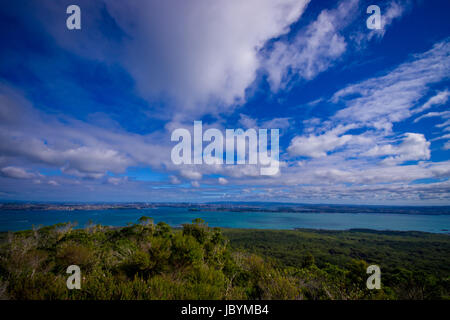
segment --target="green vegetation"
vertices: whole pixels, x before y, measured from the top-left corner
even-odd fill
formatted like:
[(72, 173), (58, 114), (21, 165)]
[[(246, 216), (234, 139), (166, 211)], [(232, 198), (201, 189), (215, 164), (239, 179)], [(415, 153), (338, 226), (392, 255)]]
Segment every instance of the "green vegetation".
[[(199, 218), (177, 230), (162, 222), (155, 225), (150, 217), (142, 217), (137, 224), (121, 228), (110, 228), (92, 224), (83, 229), (74, 229), (72, 224), (62, 224), (38, 229), (5, 234), (0, 236), (0, 298), (7, 299), (449, 299), (449, 282), (450, 238), (446, 235), (438, 235), (419, 233), (386, 233), (363, 231), (335, 232), (329, 231), (271, 231), (210, 228)], [(366, 268), (371, 263), (380, 265), (382, 272), (382, 290), (366, 290)], [(80, 290), (68, 290), (66, 286), (66, 268), (74, 264), (81, 268), (82, 277)]]
[(361, 230), (340, 231), (320, 230), (282, 230), (224, 229), (224, 235), (230, 240), (230, 244), (233, 250), (238, 250), (259, 255), (277, 267), (286, 268), (286, 267), (301, 268), (313, 261), (321, 270), (326, 270), (331, 265), (348, 270), (354, 261), (363, 261), (368, 264), (375, 264), (381, 267), (383, 286), (386, 290), (395, 293), (390, 297), (400, 299), (448, 299), (450, 286), (450, 236), (443, 234), (435, 234), (419, 232), (413, 232)]

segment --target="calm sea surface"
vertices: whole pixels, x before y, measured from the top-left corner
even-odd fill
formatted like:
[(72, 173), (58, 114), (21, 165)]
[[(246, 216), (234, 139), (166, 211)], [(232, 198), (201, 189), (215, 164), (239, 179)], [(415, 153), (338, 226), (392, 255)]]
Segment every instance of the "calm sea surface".
[(379, 230), (420, 231), (436, 233), (450, 233), (450, 215), (420, 215), (363, 213), (359, 214), (349, 213), (297, 213), (275, 212), (231, 212), (189, 211), (184, 208), (158, 208), (156, 209), (111, 209), (107, 210), (75, 211), (0, 211), (0, 231), (15, 231), (29, 229), (33, 226), (50, 225), (62, 222), (77, 222), (79, 227), (83, 227), (91, 220), (97, 224), (112, 226), (125, 226), (129, 223), (136, 223), (141, 216), (145, 215), (153, 218), (155, 222), (163, 221), (172, 226), (179, 226), (184, 223), (189, 223), (195, 218), (202, 218), (211, 226), (235, 228), (280, 229), (308, 228), (315, 229), (345, 230), (355, 228), (362, 228)]

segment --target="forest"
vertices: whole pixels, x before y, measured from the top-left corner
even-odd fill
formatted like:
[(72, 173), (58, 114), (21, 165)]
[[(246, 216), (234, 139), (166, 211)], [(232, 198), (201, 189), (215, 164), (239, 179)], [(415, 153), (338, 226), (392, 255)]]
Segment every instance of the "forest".
[[(76, 228), (76, 224), (67, 223), (0, 234), (0, 299), (25, 300), (94, 300), (137, 299), (168, 300), (201, 299), (286, 300), (342, 300), (383, 299), (396, 300), (449, 299), (450, 279), (450, 239), (448, 235), (416, 232), (388, 232), (365, 230), (333, 231), (309, 230), (259, 230), (210, 228), (202, 219), (196, 219), (180, 228), (173, 228), (163, 222), (155, 224), (151, 218), (143, 216), (136, 223), (117, 228), (91, 224), (83, 228)], [(370, 290), (366, 288), (367, 268), (371, 263), (381, 267), (381, 290)], [(66, 272), (69, 265), (78, 265), (81, 271), (81, 289), (68, 290), (66, 283), (69, 276)]]

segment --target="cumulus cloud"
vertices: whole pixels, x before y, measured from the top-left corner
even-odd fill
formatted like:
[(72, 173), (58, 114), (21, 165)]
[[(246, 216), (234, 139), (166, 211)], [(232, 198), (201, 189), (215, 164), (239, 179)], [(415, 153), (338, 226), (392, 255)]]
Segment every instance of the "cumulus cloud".
[(133, 165), (144, 164), (157, 167), (168, 161), (170, 153), (169, 146), (156, 143), (161, 137), (161, 133), (156, 133), (152, 135), (138, 135), (129, 133), (123, 130), (108, 130), (66, 117), (63, 122), (57, 116), (50, 116), (35, 110), (21, 93), (5, 85), (0, 85), (0, 113), (8, 116), (0, 119), (0, 151), (4, 163), (9, 164), (24, 161), (30, 164), (39, 164), (58, 168), (67, 174), (82, 177), (100, 178), (108, 172), (121, 173), (128, 167)]
[(192, 170), (186, 169), (184, 169), (180, 171), (180, 175), (185, 178), (192, 180), (199, 180), (202, 178), (202, 174), (200, 172)]
[(10, 178), (21, 179), (28, 179), (33, 178), (37, 175), (28, 172), (24, 169), (19, 167), (9, 166), (1, 169), (0, 170), (3, 176)]
[[(45, 11), (49, 19), (43, 22), (51, 33), (56, 37), (61, 45), (81, 55), (110, 62), (120, 62), (133, 77), (141, 95), (153, 103), (162, 97), (166, 102), (156, 115), (165, 112), (167, 117), (183, 117), (222, 111), (245, 100), (245, 90), (254, 80), (260, 64), (257, 54), (267, 41), (288, 32), (290, 25), (299, 19), (310, 0), (284, 0), (280, 1), (266, 0), (217, 0), (213, 1), (201, 0), (181, 1), (177, 0), (155, 1), (103, 1), (95, 3), (80, 0), (78, 4), (87, 12), (84, 23), (89, 32), (84, 32), (75, 40), (60, 28), (55, 12), (64, 6), (65, 1), (45, 1), (39, 4), (39, 12)], [(105, 43), (101, 25), (106, 15), (121, 31), (119, 39), (110, 39)], [(168, 106), (177, 112), (168, 112)]]
[(296, 156), (306, 156), (315, 158), (320, 157), (326, 156), (328, 151), (332, 151), (339, 147), (343, 146), (347, 143), (352, 139), (352, 135), (342, 135), (342, 133), (352, 128), (348, 127), (338, 127), (323, 134), (319, 135), (298, 136), (293, 138), (287, 150), (291, 155)]
[(228, 180), (222, 177), (219, 177), (218, 179), (218, 183), (222, 185), (224, 185), (228, 183)]
[(388, 155), (390, 156), (382, 161), (388, 163), (392, 163), (403, 162), (411, 160), (428, 160), (430, 157), (430, 142), (427, 141), (423, 134), (411, 133), (406, 133), (404, 138), (402, 142), (398, 145), (393, 145), (389, 144), (380, 146), (377, 145), (364, 154), (370, 156), (384, 156)]
[(134, 34), (134, 28), (139, 28), (139, 36), (128, 43), (127, 58), (125, 64), (137, 81), (138, 87), (143, 94), (167, 94), (174, 98), (183, 108), (195, 113), (205, 108), (214, 108), (221, 104), (227, 106), (242, 101), (245, 97), (245, 90), (254, 80), (259, 64), (257, 53), (266, 41), (287, 32), (290, 25), (300, 17), (309, 1), (288, 0), (284, 1), (259, 0), (241, 1), (218, 0), (213, 3), (202, 0), (195, 0), (190, 2), (171, 1), (142, 3), (141, 1), (107, 3), (110, 11), (123, 29)]

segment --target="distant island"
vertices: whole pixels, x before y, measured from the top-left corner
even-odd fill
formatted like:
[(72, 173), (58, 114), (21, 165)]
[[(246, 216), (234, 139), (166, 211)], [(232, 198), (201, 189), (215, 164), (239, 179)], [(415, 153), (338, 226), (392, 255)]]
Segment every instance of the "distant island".
[(450, 215), (450, 206), (393, 206), (359, 205), (316, 204), (304, 204), (288, 203), (266, 202), (257, 203), (249, 202), (225, 202), (203, 203), (147, 203), (143, 202), (129, 203), (33, 203), (10, 202), (8, 203), (0, 203), (0, 211), (9, 210), (28, 210), (41, 211), (56, 210), (63, 211), (86, 210), (132, 209), (142, 209), (170, 207), (177, 208), (186, 208), (190, 211), (218, 211), (247, 212), (282, 212), (315, 213), (368, 213), (391, 214)]

